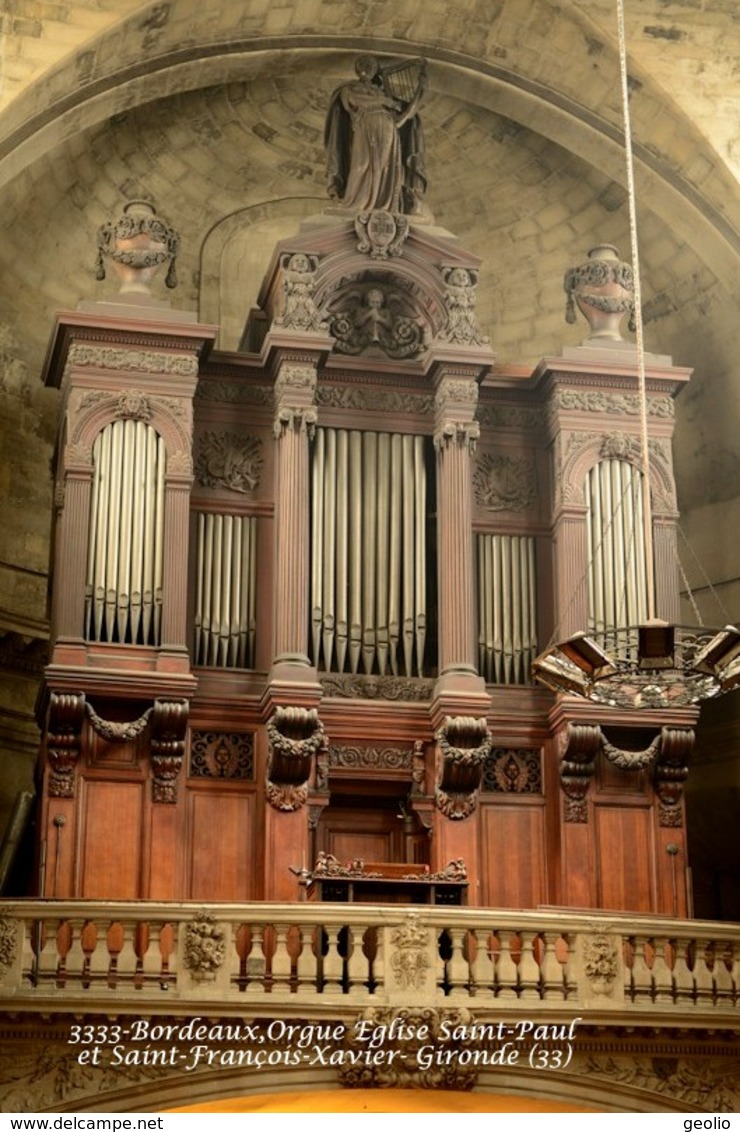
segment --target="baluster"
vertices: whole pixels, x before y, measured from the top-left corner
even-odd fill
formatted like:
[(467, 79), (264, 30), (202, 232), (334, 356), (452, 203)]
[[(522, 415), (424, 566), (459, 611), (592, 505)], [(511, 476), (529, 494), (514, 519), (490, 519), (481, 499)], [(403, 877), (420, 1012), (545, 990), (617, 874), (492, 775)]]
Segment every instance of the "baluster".
[(70, 944), (65, 957), (65, 984), (68, 989), (73, 981), (81, 987), (85, 980), (85, 956), (82, 944), (82, 934), (84, 929), (85, 921), (80, 918), (75, 918), (68, 921), (70, 933)]
[(714, 982), (716, 1005), (721, 1008), (729, 1007), (732, 1003), (733, 995), (732, 979), (726, 963), (728, 946), (725, 941), (714, 941), (713, 949), (714, 953), (713, 977)]
[(632, 969), (630, 998), (634, 1002), (652, 1001), (652, 981), (651, 972), (646, 961), (645, 950), (647, 942), (645, 937), (634, 937), (634, 953)]
[(494, 997), (493, 978), (494, 973), (492, 961), (488, 948), (488, 931), (469, 930), (469, 935), (471, 994), (479, 998)]
[(28, 981), (35, 984), (36, 974), (36, 951), (33, 943), (37, 937), (37, 923), (29, 919), (19, 917), (17, 921), (21, 937), (21, 983), (25, 986)]
[(260, 990), (264, 993), (268, 992), (267, 962), (264, 953), (263, 945), (265, 930), (265, 925), (258, 923), (251, 926), (252, 948), (247, 960), (247, 970), (249, 978), (249, 990)]
[(497, 999), (514, 999), (518, 997), (518, 970), (512, 956), (511, 941), (515, 936), (515, 932), (502, 930), (497, 933), (500, 944), (500, 949), (496, 963), (496, 983)]
[(675, 958), (673, 970), (673, 977), (675, 992), (675, 1001), (680, 1002), (693, 1002), (695, 997), (694, 979), (688, 964), (688, 943), (684, 938), (672, 940), (675, 951)]
[(280, 924), (274, 927), (275, 936), (274, 951), (272, 961), (272, 991), (289, 992), (290, 986), (292, 964), (288, 948), (288, 935), (289, 929), (288, 925)]
[(54, 921), (38, 920), (36, 926), (39, 938), (36, 967), (36, 979), (37, 985), (50, 981), (57, 982), (60, 968), (60, 958), (57, 939), (61, 924)]
[(323, 993), (327, 995), (336, 995), (342, 993), (343, 962), (339, 952), (339, 935), (341, 928), (331, 925), (324, 928), (327, 945), (327, 950), (324, 956), (323, 971), (324, 982)]
[(446, 965), (446, 979), (449, 986), (448, 996), (450, 1000), (468, 998), (469, 971), (468, 964), (463, 954), (463, 948), (466, 933), (466, 929), (456, 928), (447, 928), (451, 943), (451, 956)]
[(557, 956), (557, 944), (559, 937), (559, 932), (545, 931), (543, 935), (545, 951), (541, 965), (542, 997), (546, 1000), (561, 1000), (565, 999), (564, 970)]
[(135, 947), (135, 939), (137, 924), (130, 920), (121, 922), (122, 934), (122, 946), (117, 958), (117, 984), (120, 988), (122, 982), (132, 987), (136, 985), (136, 978), (138, 967), (138, 958)]
[(670, 967), (668, 965), (666, 952), (668, 940), (657, 936), (653, 941), (655, 953), (652, 969), (652, 979), (654, 990), (654, 1001), (659, 1002), (673, 1002), (673, 979)]
[(540, 968), (534, 956), (534, 942), (536, 938), (536, 933), (528, 932), (521, 932), (522, 952), (519, 969), (519, 974), (521, 990), (520, 998), (528, 1000), (540, 999)]
[(157, 922), (151, 922), (146, 925), (146, 929), (141, 936), (142, 953), (141, 958), (144, 985), (162, 987), (163, 961), (160, 943), (161, 935), (164, 925)]
[(707, 961), (707, 943), (698, 939), (695, 943), (694, 977), (696, 992), (696, 1001), (697, 1007), (713, 1003), (714, 989), (712, 973)]
[(372, 961), (372, 973), (373, 993), (377, 995), (382, 995), (384, 991), (386, 982), (386, 961), (385, 942), (386, 934), (381, 928), (375, 929), (375, 954)]
[(95, 943), (88, 960), (88, 971), (90, 982), (98, 989), (108, 986), (111, 961), (108, 946), (108, 937), (109, 923), (97, 921), (94, 923), (95, 935)]
[(314, 935), (314, 925), (300, 925), (300, 949), (297, 956), (296, 969), (299, 995), (315, 995), (319, 992), (318, 981), (318, 964), (313, 945)]
[(363, 952), (363, 944), (366, 927), (359, 925), (351, 929), (348, 941), (348, 947), (349, 951), (347, 965), (348, 990), (352, 994), (358, 995), (366, 992), (369, 976), (367, 960)]

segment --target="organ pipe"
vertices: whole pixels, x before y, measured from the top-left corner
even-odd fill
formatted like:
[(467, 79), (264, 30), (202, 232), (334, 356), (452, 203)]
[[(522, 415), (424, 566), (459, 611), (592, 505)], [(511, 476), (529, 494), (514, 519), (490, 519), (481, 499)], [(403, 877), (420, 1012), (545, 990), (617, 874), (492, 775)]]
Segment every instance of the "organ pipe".
[(141, 421), (125, 420), (108, 424), (96, 438), (93, 450), (94, 467), (88, 540), (85, 617), (85, 634), (88, 640), (145, 645), (158, 645), (161, 624), (164, 515), (165, 445), (152, 427)]

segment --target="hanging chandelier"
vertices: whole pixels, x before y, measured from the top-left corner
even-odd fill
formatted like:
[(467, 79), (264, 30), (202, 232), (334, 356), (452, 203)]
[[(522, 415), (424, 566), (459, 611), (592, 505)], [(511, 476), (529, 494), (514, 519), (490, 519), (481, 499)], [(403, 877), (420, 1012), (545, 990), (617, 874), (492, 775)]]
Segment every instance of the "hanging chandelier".
[(653, 540), (649, 469), (648, 419), (639, 260), (623, 0), (616, 0), (631, 248), (634, 283), (634, 320), (639, 398), (642, 512), (645, 554), (646, 618), (642, 624), (581, 632), (550, 646), (531, 663), (532, 678), (554, 691), (580, 696), (600, 705), (626, 709), (665, 709), (691, 706), (737, 687), (740, 682), (740, 630), (731, 624), (722, 629), (670, 624), (656, 617), (653, 554)]

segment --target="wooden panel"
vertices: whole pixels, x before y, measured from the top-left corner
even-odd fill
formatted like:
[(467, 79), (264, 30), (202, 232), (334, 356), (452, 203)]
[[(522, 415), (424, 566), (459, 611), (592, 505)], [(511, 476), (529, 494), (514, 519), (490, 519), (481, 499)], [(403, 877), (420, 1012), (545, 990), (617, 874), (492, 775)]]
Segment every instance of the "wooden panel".
[(597, 880), (598, 906), (607, 909), (640, 912), (653, 911), (654, 868), (650, 809), (646, 807), (622, 807), (599, 805), (594, 807), (594, 820), (596, 828)]
[(544, 808), (518, 805), (493, 804), (481, 806), (481, 901), (484, 905), (505, 908), (534, 908), (547, 900), (544, 835)]
[(339, 860), (343, 862), (358, 858), (368, 861), (389, 862), (393, 860), (391, 833), (380, 833), (360, 832), (356, 833), (335, 831), (329, 834), (329, 852), (335, 855)]
[(79, 896), (91, 899), (135, 899), (141, 896), (141, 866), (143, 847), (143, 783), (89, 779), (84, 784)]
[(254, 844), (254, 796), (209, 790), (201, 793), (191, 791), (189, 795), (189, 874), (188, 895), (190, 899), (218, 901), (231, 901), (253, 899), (256, 891), (255, 869), (260, 865)]

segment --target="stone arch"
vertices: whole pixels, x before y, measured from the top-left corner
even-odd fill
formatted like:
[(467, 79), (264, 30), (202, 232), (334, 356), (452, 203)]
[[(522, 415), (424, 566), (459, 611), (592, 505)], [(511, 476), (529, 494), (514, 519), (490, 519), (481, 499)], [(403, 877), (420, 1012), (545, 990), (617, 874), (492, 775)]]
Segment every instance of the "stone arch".
[[(176, 408), (165, 405), (160, 398), (134, 390), (109, 392), (93, 389), (82, 397), (77, 412), (68, 423), (69, 437), (67, 468), (72, 463), (78, 467), (84, 466), (92, 472), (92, 456), (95, 439), (106, 426), (119, 419), (145, 420), (164, 441), (167, 459), (167, 480), (178, 474), (188, 474), (192, 472), (190, 407), (175, 401)], [(178, 408), (182, 415), (178, 420)]]
[[(562, 463), (558, 477), (563, 485), (563, 502), (581, 506), (585, 504), (584, 487), (589, 472), (602, 460), (608, 458), (622, 458), (641, 471), (640, 437), (635, 433), (613, 432), (606, 436), (601, 432), (571, 433), (567, 441), (569, 449)], [(662, 515), (671, 514), (675, 511), (675, 490), (670, 464), (670, 458), (660, 441), (650, 440), (649, 466), (651, 497)]]

